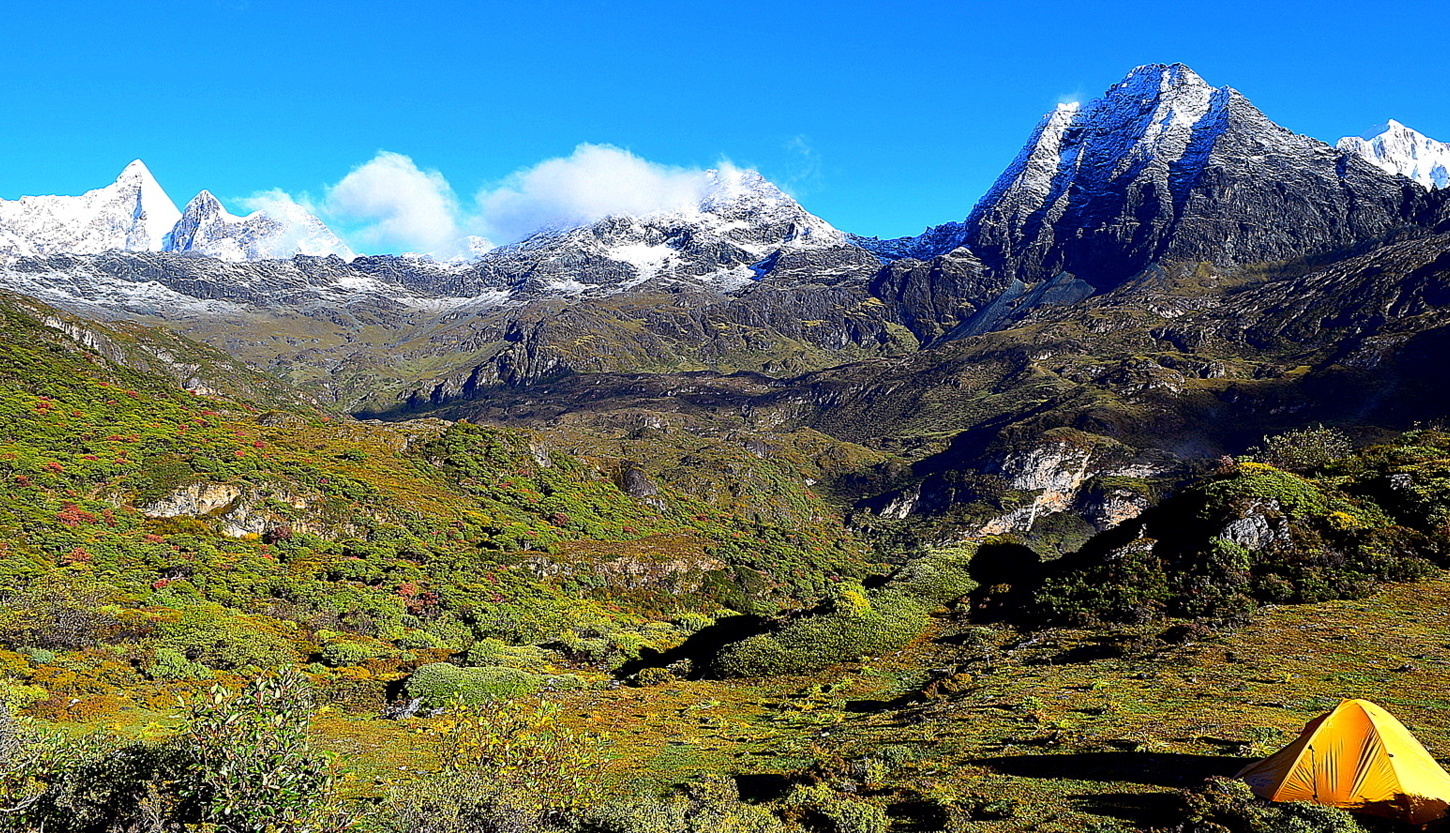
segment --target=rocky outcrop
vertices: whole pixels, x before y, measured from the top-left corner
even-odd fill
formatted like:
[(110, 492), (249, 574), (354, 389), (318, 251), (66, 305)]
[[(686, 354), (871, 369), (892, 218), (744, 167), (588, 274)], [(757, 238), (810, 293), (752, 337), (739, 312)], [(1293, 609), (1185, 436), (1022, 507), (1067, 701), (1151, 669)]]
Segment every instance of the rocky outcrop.
[(183, 486), (161, 498), (138, 507), (143, 515), (154, 518), (190, 517), (197, 518), (211, 516), (221, 511), (234, 508), (243, 494), (242, 489), (232, 484), (199, 482)]
[(235, 538), (257, 538), (282, 530), (306, 532), (326, 539), (357, 534), (358, 530), (349, 522), (334, 523), (315, 513), (305, 514), (313, 509), (314, 499), (283, 485), (257, 486), (200, 481), (181, 486), (164, 496), (136, 507), (144, 516), (154, 518), (184, 517), (215, 522), (221, 534)]
[(958, 248), (929, 260), (903, 259), (887, 264), (872, 282), (871, 290), (874, 295), (898, 311), (901, 321), (923, 344), (931, 344), (977, 316), (994, 299), (1001, 296), (1011, 282), (998, 276), (987, 274), (982, 262), (966, 248)]

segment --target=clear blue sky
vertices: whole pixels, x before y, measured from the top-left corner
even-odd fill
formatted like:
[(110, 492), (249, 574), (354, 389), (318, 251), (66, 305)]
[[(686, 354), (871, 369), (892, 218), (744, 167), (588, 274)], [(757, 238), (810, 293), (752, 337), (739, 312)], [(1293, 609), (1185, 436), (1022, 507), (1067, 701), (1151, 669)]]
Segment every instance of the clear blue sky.
[(859, 1), (740, 3), (642, 2), (513, 2), (241, 0), (51, 2), (8, 3), (1, 28), (0, 196), (80, 192), (109, 182), (131, 158), (142, 157), (179, 204), (204, 187), (226, 199), (272, 188), (315, 194), (382, 150), (405, 154), (425, 169), (437, 169), (463, 195), (583, 142), (615, 144), (657, 163), (706, 167), (724, 156), (791, 187), (808, 208), (845, 230), (892, 237), (963, 216), (1017, 151), (1038, 119), (1059, 100), (1094, 96), (1139, 63), (1184, 61), (1215, 85), (1233, 85), (1286, 127), (1329, 141), (1392, 117), (1434, 137), (1450, 141), (1450, 49), (1442, 43), (1443, 6), (1415, 0), (1372, 7), (1362, 2), (1273, 3)]

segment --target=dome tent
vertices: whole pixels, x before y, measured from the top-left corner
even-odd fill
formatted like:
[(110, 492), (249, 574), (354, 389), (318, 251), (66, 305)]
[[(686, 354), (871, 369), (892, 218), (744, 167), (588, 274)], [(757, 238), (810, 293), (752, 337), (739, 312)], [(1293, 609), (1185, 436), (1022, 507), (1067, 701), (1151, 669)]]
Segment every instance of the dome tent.
[(1275, 801), (1303, 801), (1324, 804), (1422, 825), (1450, 815), (1450, 776), (1398, 720), (1375, 704), (1358, 699), (1342, 701), (1335, 709), (1308, 722), (1298, 739), (1272, 755), (1243, 769), (1237, 774), (1260, 797)]

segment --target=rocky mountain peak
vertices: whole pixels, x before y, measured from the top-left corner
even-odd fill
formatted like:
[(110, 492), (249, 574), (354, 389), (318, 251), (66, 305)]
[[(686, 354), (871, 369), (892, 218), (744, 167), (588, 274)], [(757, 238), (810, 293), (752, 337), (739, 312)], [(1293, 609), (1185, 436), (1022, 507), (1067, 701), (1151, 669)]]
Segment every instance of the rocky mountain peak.
[(548, 294), (612, 293), (634, 288), (648, 281), (732, 290), (747, 286), (773, 270), (788, 270), (807, 265), (821, 268), (834, 278), (875, 266), (875, 258), (849, 242), (846, 235), (812, 213), (756, 171), (726, 166), (703, 173), (699, 199), (694, 205), (638, 214), (615, 214), (582, 226), (545, 229), (517, 243), (484, 252), (471, 266), (479, 288), (524, 285), (527, 291)]
[(969, 245), (990, 267), (1031, 283), (1067, 271), (1099, 289), (1115, 286), (1155, 262), (1175, 259), (1235, 263), (1282, 260), (1340, 249), (1384, 234), (1404, 223), (1406, 195), (1399, 183), (1368, 164), (1349, 164), (1331, 147), (1278, 126), (1233, 88), (1212, 86), (1182, 64), (1140, 66), (1086, 105), (1061, 105), (1043, 118), (1022, 150), (968, 217), (960, 236), (940, 235), (944, 245)]

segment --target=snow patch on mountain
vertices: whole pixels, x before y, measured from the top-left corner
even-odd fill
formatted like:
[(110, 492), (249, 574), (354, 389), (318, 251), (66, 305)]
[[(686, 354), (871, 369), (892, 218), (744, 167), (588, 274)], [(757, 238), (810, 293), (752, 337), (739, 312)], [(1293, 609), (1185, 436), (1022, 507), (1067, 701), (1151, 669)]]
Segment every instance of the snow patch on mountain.
[(706, 172), (694, 203), (636, 215), (617, 214), (586, 224), (558, 226), (540, 231), (517, 243), (492, 249), (474, 261), (475, 268), (493, 284), (525, 283), (544, 293), (572, 296), (610, 294), (636, 288), (645, 283), (706, 285), (727, 292), (756, 281), (785, 252), (829, 253), (832, 249), (857, 249), (846, 235), (815, 215), (753, 170), (726, 167)]
[(161, 249), (168, 234), (182, 215), (142, 161), (136, 160), (128, 164), (113, 184), (75, 196), (23, 196), (16, 200), (0, 200), (0, 252), (20, 255), (87, 254), (111, 250), (154, 251)]
[(1390, 121), (1356, 137), (1346, 137), (1339, 140), (1336, 146), (1341, 150), (1358, 156), (1387, 172), (1406, 177), (1429, 189), (1450, 187), (1450, 144), (1432, 139), (1394, 120)]

